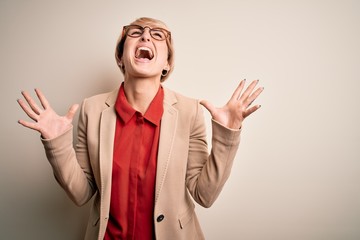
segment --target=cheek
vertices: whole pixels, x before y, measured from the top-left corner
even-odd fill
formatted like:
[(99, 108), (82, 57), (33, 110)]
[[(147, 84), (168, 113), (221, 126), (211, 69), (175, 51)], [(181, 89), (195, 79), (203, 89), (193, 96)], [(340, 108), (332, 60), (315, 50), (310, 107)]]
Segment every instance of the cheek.
[(125, 61), (123, 60), (127, 61), (132, 55), (132, 53), (130, 49), (132, 49), (131, 45), (131, 41), (127, 41), (129, 40), (127, 38), (124, 44), (122, 57), (122, 61)]
[(163, 45), (160, 49), (159, 47), (158, 56), (159, 60), (162, 62), (167, 62), (168, 58), (168, 50), (167, 46), (163, 47)]

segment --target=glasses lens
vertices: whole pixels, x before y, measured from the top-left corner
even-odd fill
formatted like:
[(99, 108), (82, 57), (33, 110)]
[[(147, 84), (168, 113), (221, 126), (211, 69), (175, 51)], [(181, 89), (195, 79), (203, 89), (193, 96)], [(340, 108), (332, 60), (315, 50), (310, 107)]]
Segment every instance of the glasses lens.
[(140, 37), (142, 34), (144, 30), (142, 27), (138, 26), (131, 25), (128, 27), (127, 34), (128, 36), (133, 37)]
[(136, 25), (128, 25), (130, 26), (126, 26), (126, 33), (129, 37), (138, 38), (136, 37), (141, 37), (145, 30), (145, 28), (149, 28), (150, 36), (156, 40), (161, 41), (165, 40), (168, 36), (168, 34), (165, 29), (157, 28), (152, 29), (149, 27), (144, 27)]
[(151, 36), (155, 39), (160, 41), (165, 40), (167, 35), (164, 30), (160, 29), (151, 29), (150, 34), (151, 32)]

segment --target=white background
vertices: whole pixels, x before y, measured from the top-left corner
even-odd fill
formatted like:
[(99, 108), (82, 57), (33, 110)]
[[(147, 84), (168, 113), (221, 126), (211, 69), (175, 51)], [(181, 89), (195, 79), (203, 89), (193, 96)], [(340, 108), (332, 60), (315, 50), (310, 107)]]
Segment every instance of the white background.
[[(142, 16), (159, 18), (168, 24), (175, 42), (176, 64), (174, 72), (164, 85), (189, 97), (211, 100), (218, 107), (225, 103), (241, 79), (259, 79), (265, 90), (256, 102), (263, 107), (245, 122), (241, 144), (231, 176), (217, 202), (209, 209), (196, 208), (207, 239), (281, 240), (360, 239), (360, 96), (359, 92), (360, 46), (360, 2), (347, 0), (337, 1), (287, 1), (283, 0), (267, 1), (254, 0), (190, 1), (40, 1), (0, 0), (1, 123), (0, 196), (0, 239), (82, 239), (90, 205), (80, 208), (76, 207), (57, 184), (45, 156), (38, 134), (17, 124), (17, 119), (28, 119), (16, 102), (21, 90), (33, 91), (35, 87), (42, 89), (57, 112), (64, 115), (71, 104), (80, 102), (86, 97), (113, 89), (122, 81), (122, 76), (115, 63), (114, 56), (115, 44), (123, 26)], [(208, 113), (205, 121), (211, 122)]]

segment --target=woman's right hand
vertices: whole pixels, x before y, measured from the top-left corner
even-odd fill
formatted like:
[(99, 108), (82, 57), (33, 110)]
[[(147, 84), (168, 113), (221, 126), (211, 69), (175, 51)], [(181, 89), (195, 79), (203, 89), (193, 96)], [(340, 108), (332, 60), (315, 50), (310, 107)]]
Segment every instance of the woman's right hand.
[(17, 121), (21, 124), (26, 127), (40, 132), (44, 139), (51, 139), (59, 136), (68, 130), (72, 127), (72, 121), (77, 110), (79, 106), (78, 104), (72, 105), (69, 110), (65, 116), (60, 116), (53, 110), (45, 97), (39, 89), (34, 89), (40, 101), (42, 107), (41, 109), (25, 90), (22, 93), (26, 101), (19, 99), (17, 100), (19, 104), (24, 111), (34, 122), (30, 122), (22, 120)]

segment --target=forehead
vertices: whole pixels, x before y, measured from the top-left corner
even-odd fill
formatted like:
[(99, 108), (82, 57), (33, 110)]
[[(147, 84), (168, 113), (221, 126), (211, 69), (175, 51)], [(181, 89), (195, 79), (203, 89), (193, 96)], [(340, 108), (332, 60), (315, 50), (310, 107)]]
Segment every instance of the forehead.
[(138, 25), (143, 27), (147, 27), (145, 26), (152, 28), (162, 28), (168, 30), (169, 30), (167, 26), (163, 23), (161, 21), (147, 20), (137, 20), (133, 22), (132, 21), (131, 25)]

